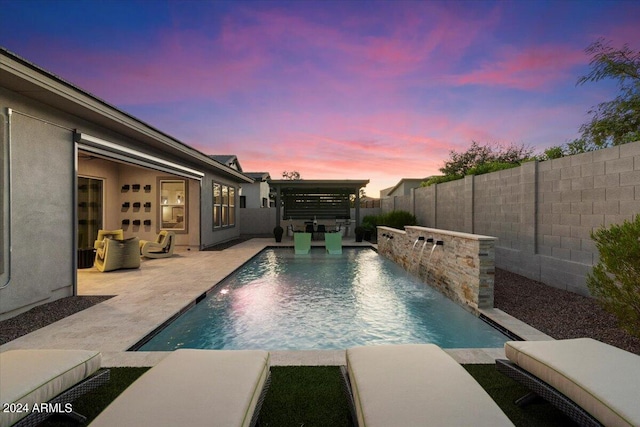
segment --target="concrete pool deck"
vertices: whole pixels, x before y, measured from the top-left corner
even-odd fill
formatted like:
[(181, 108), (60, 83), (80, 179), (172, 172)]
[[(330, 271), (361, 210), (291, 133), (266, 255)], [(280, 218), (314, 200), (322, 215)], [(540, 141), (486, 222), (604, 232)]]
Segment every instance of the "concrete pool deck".
[[(165, 357), (169, 352), (127, 352), (126, 350), (227, 276), (267, 246), (293, 246), (293, 242), (285, 237), (282, 243), (276, 244), (272, 238), (257, 238), (246, 241), (221, 251), (203, 251), (179, 249), (172, 258), (144, 260), (140, 269), (101, 273), (94, 268), (78, 270), (78, 295), (115, 295), (110, 299), (0, 346), (0, 351), (23, 348), (62, 349), (90, 349), (102, 352), (104, 367), (133, 366), (153, 366)], [(271, 351), (272, 365), (345, 365), (345, 352), (341, 350)], [(528, 340), (553, 339), (498, 309), (483, 310), (483, 314), (512, 332)], [(504, 358), (503, 348), (493, 349), (459, 349), (445, 350), (461, 363), (494, 363), (495, 358)], [(345, 246), (371, 246), (369, 242), (357, 243), (346, 239)]]

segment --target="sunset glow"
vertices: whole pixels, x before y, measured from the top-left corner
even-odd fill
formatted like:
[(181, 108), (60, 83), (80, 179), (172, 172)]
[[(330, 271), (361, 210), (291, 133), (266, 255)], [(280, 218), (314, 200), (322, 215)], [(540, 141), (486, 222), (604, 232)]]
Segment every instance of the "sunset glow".
[(376, 198), (380, 189), (395, 185), (402, 178), (420, 178), (436, 174), (451, 150), (464, 151), (473, 140), (483, 143), (524, 144), (538, 151), (575, 139), (590, 107), (616, 96), (616, 88), (610, 81), (576, 86), (577, 79), (588, 72), (589, 58), (583, 50), (601, 36), (617, 47), (627, 42), (632, 49), (640, 49), (640, 3), (633, 1), (382, 1), (166, 1), (144, 0), (67, 1), (0, 0), (0, 45), (132, 115), (207, 154), (236, 154), (245, 172), (267, 171), (277, 180), (285, 170), (298, 170), (304, 179), (371, 179), (365, 193)]

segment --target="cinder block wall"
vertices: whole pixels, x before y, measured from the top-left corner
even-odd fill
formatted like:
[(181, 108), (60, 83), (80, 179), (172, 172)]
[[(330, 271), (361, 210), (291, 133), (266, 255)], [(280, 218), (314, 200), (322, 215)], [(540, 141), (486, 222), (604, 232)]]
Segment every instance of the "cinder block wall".
[[(530, 162), (516, 168), (417, 189), (409, 196), (403, 196), (402, 206), (411, 206), (420, 224), (429, 227), (498, 237), (495, 247), (496, 266), (559, 288), (587, 295), (586, 276), (598, 259), (597, 249), (590, 237), (590, 232), (601, 227), (631, 219), (640, 212), (640, 141), (619, 146), (543, 162)], [(382, 205), (383, 212), (388, 212), (395, 205), (393, 200), (386, 200)]]
[[(378, 250), (380, 254), (392, 260), (411, 273), (438, 289), (454, 301), (477, 314), (479, 309), (493, 308), (493, 289), (495, 272), (494, 261), (495, 257), (494, 248), (495, 238), (423, 227), (406, 227), (406, 231), (387, 227), (378, 227)], [(436, 241), (442, 241), (442, 245), (433, 246)], [(433, 238), (433, 243), (427, 242), (427, 238)], [(422, 236), (426, 240), (418, 240)]]

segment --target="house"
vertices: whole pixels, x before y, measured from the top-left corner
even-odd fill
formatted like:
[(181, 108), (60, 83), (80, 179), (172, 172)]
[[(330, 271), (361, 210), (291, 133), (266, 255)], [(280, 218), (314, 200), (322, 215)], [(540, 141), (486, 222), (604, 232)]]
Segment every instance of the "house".
[(383, 198), (388, 197), (410, 195), (412, 189), (420, 187), (421, 183), (427, 180), (429, 178), (403, 178), (393, 187), (387, 188), (380, 191), (380, 197)]
[(239, 164), (221, 163), (178, 140), (5, 49), (0, 49), (0, 181), (1, 186), (0, 203), (0, 320), (11, 317), (34, 306), (75, 294), (77, 282), (77, 254), (79, 250), (92, 247), (99, 229), (124, 229), (125, 236), (153, 240), (161, 229), (175, 231), (177, 244), (197, 250), (239, 237), (238, 210), (241, 185), (251, 184), (253, 180), (242, 173)]
[(270, 201), (270, 189), (269, 182), (272, 178), (268, 172), (247, 172), (244, 174), (253, 179), (254, 183), (242, 185), (240, 203), (240, 208), (267, 208), (275, 206), (275, 201)]
[(244, 185), (240, 189), (239, 208), (266, 208), (275, 206), (274, 201), (270, 201), (269, 192), (270, 190), (268, 182), (271, 178), (269, 172), (244, 172), (236, 155), (210, 155), (209, 157), (227, 166), (236, 170), (253, 179), (253, 183)]

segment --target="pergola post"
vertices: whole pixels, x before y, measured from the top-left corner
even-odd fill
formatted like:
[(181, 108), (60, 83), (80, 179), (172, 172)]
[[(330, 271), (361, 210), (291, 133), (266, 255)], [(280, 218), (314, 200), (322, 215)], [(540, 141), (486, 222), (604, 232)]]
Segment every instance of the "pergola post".
[(355, 189), (355, 217), (356, 223), (355, 225), (356, 227), (360, 225), (360, 202), (359, 189), (357, 186)]
[(276, 186), (276, 215), (276, 226), (280, 226), (281, 224), (281, 208), (282, 210), (281, 203), (281, 190), (280, 186)]

